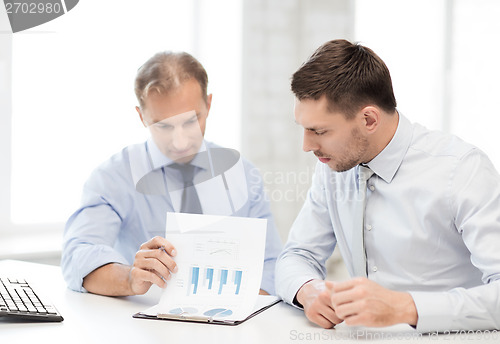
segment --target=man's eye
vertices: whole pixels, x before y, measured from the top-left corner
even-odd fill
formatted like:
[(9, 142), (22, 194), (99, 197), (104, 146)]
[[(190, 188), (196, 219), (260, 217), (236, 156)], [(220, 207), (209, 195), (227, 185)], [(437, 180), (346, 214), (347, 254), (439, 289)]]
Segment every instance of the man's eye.
[(318, 136), (324, 135), (327, 131), (318, 131), (320, 132), (316, 131), (315, 130), (315, 134)]
[(158, 124), (155, 126), (159, 129), (164, 130), (168, 130), (172, 128), (172, 126), (170, 125), (162, 124)]

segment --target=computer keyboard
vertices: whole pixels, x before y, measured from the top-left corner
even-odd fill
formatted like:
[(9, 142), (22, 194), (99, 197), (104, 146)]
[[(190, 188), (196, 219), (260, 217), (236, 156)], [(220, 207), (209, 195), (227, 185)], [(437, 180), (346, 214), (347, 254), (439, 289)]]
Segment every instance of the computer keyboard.
[(44, 321), (59, 322), (64, 320), (62, 316), (51, 303), (51, 302), (37, 294), (26, 280), (22, 279), (0, 277), (0, 317), (9, 317), (12, 319), (19, 319), (37, 321)]

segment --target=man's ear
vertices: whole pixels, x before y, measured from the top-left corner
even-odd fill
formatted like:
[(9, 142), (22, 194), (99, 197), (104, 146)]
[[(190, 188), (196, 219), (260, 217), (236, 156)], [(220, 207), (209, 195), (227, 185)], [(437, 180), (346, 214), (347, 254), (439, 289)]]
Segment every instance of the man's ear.
[(147, 124), (144, 119), (141, 111), (140, 107), (136, 106), (135, 108), (139, 115), (141, 121), (145, 128), (146, 126), (147, 128)]
[(366, 106), (366, 107), (362, 109), (363, 118), (364, 124), (365, 129), (366, 128), (367, 132), (371, 133), (375, 131), (378, 127), (380, 123), (381, 118), (381, 114), (379, 109), (377, 107), (373, 106)]
[(212, 100), (212, 94), (208, 94), (207, 97), (206, 105), (207, 107), (207, 118), (210, 111)]

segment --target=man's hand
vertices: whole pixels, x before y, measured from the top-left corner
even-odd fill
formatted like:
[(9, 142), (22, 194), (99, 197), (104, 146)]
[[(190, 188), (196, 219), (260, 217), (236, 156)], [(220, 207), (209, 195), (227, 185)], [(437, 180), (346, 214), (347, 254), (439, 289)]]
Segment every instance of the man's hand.
[(383, 287), (376, 283), (365, 278), (356, 278), (345, 282), (334, 283), (332, 289), (331, 300), (331, 304), (339, 318), (343, 319), (347, 325), (352, 325), (372, 327), (377, 327), (388, 326), (400, 323), (406, 323), (412, 325), (417, 325), (418, 316), (414, 301), (409, 293), (392, 291)]
[(143, 294), (148, 291), (152, 284), (155, 284), (162, 288), (166, 287), (166, 281), (171, 278), (171, 273), (177, 272), (177, 267), (172, 257), (176, 255), (175, 249), (171, 243), (164, 238), (157, 236), (141, 245), (140, 250), (136, 253), (134, 262), (129, 274), (129, 284), (133, 294)]
[(107, 264), (96, 269), (87, 275), (83, 281), (83, 287), (89, 292), (102, 295), (115, 296), (124, 296), (142, 294), (146, 293), (153, 283), (164, 289), (166, 282), (170, 277), (170, 273), (178, 271), (176, 265), (172, 257), (176, 255), (173, 245), (164, 238), (160, 237), (156, 237), (142, 245), (136, 254), (133, 266), (116, 263)]
[(298, 302), (303, 306), (305, 314), (309, 320), (324, 328), (331, 328), (343, 321), (337, 316), (334, 308), (331, 303), (330, 297), (331, 293), (332, 283), (319, 280), (311, 280), (303, 285), (299, 290), (296, 297)]

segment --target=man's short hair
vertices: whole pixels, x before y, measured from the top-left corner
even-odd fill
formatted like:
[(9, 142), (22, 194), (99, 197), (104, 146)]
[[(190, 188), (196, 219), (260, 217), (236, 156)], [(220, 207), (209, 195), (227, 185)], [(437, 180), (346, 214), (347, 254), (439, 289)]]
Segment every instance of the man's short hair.
[(325, 95), (328, 102), (328, 109), (332, 112), (341, 112), (349, 119), (354, 117), (357, 112), (367, 105), (375, 105), (388, 112), (393, 112), (396, 107), (396, 101), (394, 96), (390, 74), (386, 64), (372, 50), (359, 44), (354, 44), (348, 41), (339, 39), (327, 42), (318, 48), (314, 53), (292, 76), (291, 89), (298, 100), (310, 99), (317, 100)]
[(138, 70), (135, 81), (135, 93), (141, 107), (143, 109), (145, 100), (151, 92), (155, 92), (159, 94), (165, 94), (177, 88), (184, 82), (193, 78), (199, 82), (203, 99), (207, 102), (207, 91), (208, 79), (206, 71), (200, 62), (191, 55), (185, 52), (176, 52), (166, 51), (157, 53), (142, 65)]

